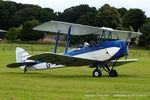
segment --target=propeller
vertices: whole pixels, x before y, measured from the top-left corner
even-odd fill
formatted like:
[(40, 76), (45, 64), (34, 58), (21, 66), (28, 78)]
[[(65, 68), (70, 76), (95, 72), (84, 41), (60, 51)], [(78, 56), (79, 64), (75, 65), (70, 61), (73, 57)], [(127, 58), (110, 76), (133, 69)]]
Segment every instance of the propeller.
[(129, 26), (132, 31), (135, 32), (132, 26)]

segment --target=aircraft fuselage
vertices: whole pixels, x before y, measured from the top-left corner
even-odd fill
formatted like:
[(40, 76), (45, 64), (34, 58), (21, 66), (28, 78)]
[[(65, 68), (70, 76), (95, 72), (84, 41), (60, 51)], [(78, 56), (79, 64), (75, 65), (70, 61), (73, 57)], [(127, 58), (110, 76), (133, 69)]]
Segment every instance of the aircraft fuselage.
[[(78, 49), (74, 49), (67, 52), (68, 57), (69, 56), (72, 56), (82, 58), (91, 59), (93, 60), (104, 61), (109, 59), (114, 60), (112, 59), (117, 59), (126, 55), (128, 55), (128, 47), (126, 43), (126, 40), (119, 40), (117, 41), (109, 41), (101, 43), (99, 43), (92, 47), (88, 46), (84, 46), (83, 48)], [(51, 68), (66, 67), (63, 65), (58, 65), (50, 63), (40, 62), (36, 62), (36, 64), (34, 65), (31, 66), (33, 67), (28, 67), (28, 71), (29, 70), (46, 69)], [(23, 66), (22, 69), (24, 69)], [(64, 54), (63, 52), (62, 54)]]

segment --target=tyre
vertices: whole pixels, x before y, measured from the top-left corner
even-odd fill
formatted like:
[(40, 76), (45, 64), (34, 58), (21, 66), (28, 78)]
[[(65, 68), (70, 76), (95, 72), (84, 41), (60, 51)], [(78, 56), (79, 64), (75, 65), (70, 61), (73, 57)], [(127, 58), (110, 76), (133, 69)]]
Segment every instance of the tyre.
[(96, 69), (93, 71), (93, 77), (101, 77), (102, 76), (101, 72)]
[(110, 77), (117, 77), (118, 76), (118, 72), (115, 70), (111, 70), (109, 74)]

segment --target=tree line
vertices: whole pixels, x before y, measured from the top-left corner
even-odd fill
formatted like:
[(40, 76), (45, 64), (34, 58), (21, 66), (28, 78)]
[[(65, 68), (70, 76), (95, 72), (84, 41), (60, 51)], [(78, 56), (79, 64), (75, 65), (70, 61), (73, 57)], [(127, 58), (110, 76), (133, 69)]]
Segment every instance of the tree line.
[[(18, 32), (13, 32), (17, 34), (18, 34), (16, 38), (14, 35), (12, 35), (13, 39), (19, 38), (23, 40), (36, 40), (39, 38), (43, 37), (43, 33), (41, 36), (36, 36), (36, 32), (32, 32), (32, 27), (33, 27), (41, 23), (46, 22), (52, 20), (63, 21), (67, 22), (76, 23), (93, 26), (101, 27), (106, 26), (104, 27), (109, 27), (115, 29), (127, 30), (131, 30), (130, 27), (131, 26), (133, 27), (134, 31), (139, 31), (143, 33), (145, 33), (140, 37), (141, 41), (141, 45), (146, 44), (150, 44), (150, 18), (148, 18), (145, 14), (145, 12), (140, 9), (131, 9), (127, 10), (126, 8), (119, 8), (111, 7), (110, 5), (106, 4), (97, 10), (95, 7), (89, 7), (89, 5), (82, 5), (71, 7), (66, 9), (62, 12), (54, 12), (54, 10), (50, 8), (41, 8), (40, 6), (36, 5), (26, 4), (22, 4), (9, 1), (6, 1), (0, 0), (0, 29), (8, 30), (10, 29)], [(11, 27), (19, 27), (22, 26), (22, 30), (19, 30)], [(8, 31), (8, 38), (12, 36), (10, 34)], [(35, 35), (31, 37), (31, 33)], [(27, 31), (29, 30), (30, 32)]]

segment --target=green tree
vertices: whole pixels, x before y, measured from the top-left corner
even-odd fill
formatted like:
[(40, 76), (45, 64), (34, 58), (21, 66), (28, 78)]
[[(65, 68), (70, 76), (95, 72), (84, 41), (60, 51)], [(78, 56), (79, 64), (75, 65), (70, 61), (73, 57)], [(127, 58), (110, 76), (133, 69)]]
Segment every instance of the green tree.
[(141, 39), (140, 44), (140, 45), (144, 45), (142, 44), (146, 45), (150, 45), (150, 22), (148, 23), (146, 23), (141, 26), (140, 31), (140, 32), (144, 33), (140, 36), (140, 41)]
[(0, 29), (4, 29), (7, 30), (11, 27), (18, 27), (25, 22), (29, 20), (31, 20), (35, 19), (41, 21), (39, 22), (44, 22), (54, 19), (56, 15), (52, 9), (48, 8), (42, 8), (36, 5), (24, 4), (17, 3), (10, 1), (8, 1), (4, 0), (6, 1), (1, 0), (0, 3)]
[(147, 18), (146, 22), (149, 23), (150, 22), (150, 18)]
[(87, 5), (81, 5), (73, 7), (72, 7), (65, 10), (64, 11), (64, 12), (60, 14), (59, 12), (59, 18), (58, 16), (59, 19), (58, 20), (69, 22), (75, 23), (79, 18), (80, 16), (87, 13), (88, 12), (98, 13), (97, 12), (97, 11), (95, 7), (90, 7)]
[(32, 28), (40, 24), (41, 23), (37, 20), (30, 20), (32, 21), (28, 21), (23, 24), (23, 28), (20, 33), (20, 38), (19, 36), (20, 39), (25, 41), (32, 40), (36, 40), (42, 38), (43, 38), (44, 35), (45, 34), (38, 31), (32, 30)]
[(96, 14), (92, 12), (89, 12), (85, 14), (80, 16), (80, 17), (77, 21), (77, 23), (87, 25), (94, 26), (95, 24), (95, 22)]
[(14, 27), (9, 29), (7, 34), (6, 35), (6, 39), (12, 42), (12, 41), (16, 41), (20, 32), (20, 29)]
[(117, 9), (120, 14), (121, 17), (126, 16), (124, 15), (128, 12), (127, 9), (123, 7), (124, 8), (121, 8)]
[(35, 20), (33, 19), (38, 20), (41, 22), (44, 22), (49, 21), (53, 19), (54, 19), (55, 14), (54, 14), (52, 9), (48, 8), (42, 9), (41, 7), (35, 6), (36, 7), (29, 8), (25, 8), (20, 10), (16, 12), (14, 16), (18, 19), (19, 23), (21, 23), (25, 22), (29, 20)]
[(138, 30), (141, 26), (143, 24), (146, 22), (146, 16), (144, 12), (140, 9), (130, 9), (123, 18), (123, 26), (127, 28), (129, 28), (129, 26), (132, 26), (133, 27), (135, 31), (139, 31)]
[(12, 23), (11, 19), (14, 13), (17, 9), (16, 8), (16, 3), (8, 1), (0, 1), (0, 28), (3, 29), (7, 29), (5, 30), (10, 29), (8, 28), (13, 26)]
[(102, 26), (113, 28), (116, 29), (118, 26), (119, 28), (120, 22), (120, 15), (116, 9), (112, 7), (111, 7), (107, 4), (104, 5), (104, 6), (100, 8), (97, 15), (96, 16), (96, 20), (97, 24), (96, 22), (97, 26), (103, 27)]

